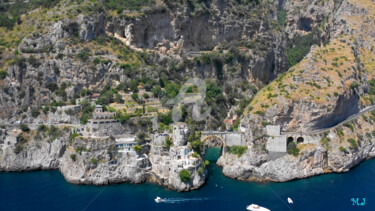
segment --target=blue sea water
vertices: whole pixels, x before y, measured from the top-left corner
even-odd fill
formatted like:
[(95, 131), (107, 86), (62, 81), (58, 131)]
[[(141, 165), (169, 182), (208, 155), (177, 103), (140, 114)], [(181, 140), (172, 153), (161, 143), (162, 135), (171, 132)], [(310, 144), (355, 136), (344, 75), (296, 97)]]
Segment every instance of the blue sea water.
[[(196, 211), (201, 210), (246, 210), (246, 205), (255, 203), (273, 210), (375, 210), (375, 160), (366, 161), (350, 171), (342, 174), (330, 174), (284, 183), (273, 183), (261, 184), (232, 180), (222, 175), (221, 170), (214, 161), (220, 151), (216, 149), (208, 149), (207, 158), (212, 161), (209, 166), (209, 178), (206, 183), (201, 189), (186, 193), (180, 193), (150, 184), (143, 184), (139, 185), (125, 184), (98, 187), (92, 186), (75, 185), (67, 183), (58, 171), (43, 171), (23, 173), (0, 173), (0, 210), (130, 210), (161, 210), (165, 211), (174, 210), (192, 210)], [(350, 198), (359, 198), (358, 202), (366, 201), (364, 206), (353, 206)], [(165, 203), (155, 203), (153, 199), (157, 196), (167, 199)], [(294, 205), (287, 204), (287, 197), (292, 197)]]

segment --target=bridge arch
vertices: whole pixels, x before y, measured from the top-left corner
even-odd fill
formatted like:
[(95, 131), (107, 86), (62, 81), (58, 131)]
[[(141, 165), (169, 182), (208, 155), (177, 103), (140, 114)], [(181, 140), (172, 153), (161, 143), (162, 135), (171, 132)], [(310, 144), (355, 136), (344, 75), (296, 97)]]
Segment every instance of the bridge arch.
[(304, 143), (304, 139), (301, 135), (301, 137), (297, 138), (297, 144), (302, 143)]
[[(202, 137), (202, 141), (204, 144), (206, 150), (209, 147), (216, 147), (218, 146), (222, 148), (222, 154), (226, 153), (225, 152), (225, 148), (226, 144), (224, 138), (218, 135), (217, 135), (211, 134), (213, 135), (209, 135)], [(219, 142), (220, 143), (215, 142), (217, 143), (213, 142), (218, 140)]]

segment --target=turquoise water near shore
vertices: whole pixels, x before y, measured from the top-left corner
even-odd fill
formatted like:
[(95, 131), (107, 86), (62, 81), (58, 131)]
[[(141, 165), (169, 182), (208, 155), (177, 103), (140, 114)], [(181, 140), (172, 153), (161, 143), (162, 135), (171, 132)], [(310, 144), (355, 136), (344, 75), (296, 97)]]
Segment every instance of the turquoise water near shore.
[[(22, 173), (0, 173), (0, 210), (125, 210), (161, 210), (165, 211), (174, 210), (245, 210), (246, 205), (256, 203), (273, 210), (375, 210), (375, 160), (366, 161), (357, 167), (346, 173), (340, 174), (330, 174), (283, 183), (274, 183), (260, 184), (233, 180), (223, 176), (220, 168), (216, 166), (215, 161), (221, 149), (208, 149), (206, 159), (211, 160), (209, 167), (209, 178), (206, 183), (201, 189), (186, 193), (180, 193), (150, 184), (135, 185), (131, 184), (123, 184), (97, 187), (93, 186), (74, 185), (67, 183), (58, 171), (42, 171)], [(365, 206), (353, 206), (350, 198), (358, 198), (361, 203), (363, 198), (367, 198)], [(166, 203), (155, 204), (154, 199), (157, 195), (166, 199)], [(292, 197), (294, 205), (287, 204), (287, 197)]]

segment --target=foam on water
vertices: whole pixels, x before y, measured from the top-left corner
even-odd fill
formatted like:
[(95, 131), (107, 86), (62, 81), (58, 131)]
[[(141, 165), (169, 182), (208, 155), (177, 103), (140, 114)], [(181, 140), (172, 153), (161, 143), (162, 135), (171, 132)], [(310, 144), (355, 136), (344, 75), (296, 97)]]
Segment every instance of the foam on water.
[(208, 198), (162, 198), (162, 201), (158, 203), (172, 203), (170, 204), (179, 203), (189, 202), (196, 201), (201, 201), (208, 200)]

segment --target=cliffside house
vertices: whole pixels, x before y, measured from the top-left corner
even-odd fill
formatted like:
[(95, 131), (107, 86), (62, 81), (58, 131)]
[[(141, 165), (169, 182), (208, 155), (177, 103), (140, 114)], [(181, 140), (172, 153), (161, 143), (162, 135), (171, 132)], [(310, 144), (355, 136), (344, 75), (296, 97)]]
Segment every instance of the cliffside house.
[(121, 125), (119, 121), (114, 119), (116, 117), (116, 113), (114, 112), (105, 112), (103, 111), (103, 107), (100, 105), (96, 105), (94, 111), (91, 118), (88, 120), (88, 124), (89, 132), (98, 135), (107, 135), (111, 134), (114, 135), (118, 135), (119, 128), (121, 128)]
[(129, 137), (127, 138), (123, 138), (115, 139), (116, 144), (115, 144), (118, 150), (118, 152), (122, 153), (134, 151), (133, 148), (136, 144), (137, 146), (137, 142), (135, 138), (136, 137)]
[(227, 114), (226, 120), (225, 118), (224, 121), (226, 127), (226, 130), (231, 130), (231, 129), (235, 124), (238, 118), (237, 114), (231, 109)]

